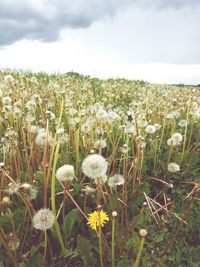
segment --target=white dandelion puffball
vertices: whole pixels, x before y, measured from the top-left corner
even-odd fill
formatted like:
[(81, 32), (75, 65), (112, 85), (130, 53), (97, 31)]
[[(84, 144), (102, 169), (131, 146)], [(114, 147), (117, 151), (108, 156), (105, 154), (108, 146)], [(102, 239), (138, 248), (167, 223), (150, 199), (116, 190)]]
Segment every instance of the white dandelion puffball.
[(33, 227), (38, 230), (45, 231), (53, 226), (54, 222), (54, 216), (51, 210), (45, 208), (36, 212), (33, 218)]
[(5, 105), (9, 105), (12, 101), (12, 99), (8, 96), (4, 97), (2, 100), (2, 104)]
[(173, 135), (172, 133), (171, 139), (176, 143), (180, 143), (183, 139), (183, 138), (182, 134), (178, 133), (174, 133)]
[(138, 126), (142, 128), (145, 128), (148, 124), (149, 123), (145, 120), (139, 120), (138, 122)]
[(116, 186), (118, 185), (123, 185), (124, 183), (124, 178), (123, 176), (119, 174), (115, 174), (114, 176), (110, 177), (108, 181), (108, 185), (112, 188), (118, 187)]
[(134, 125), (127, 125), (126, 127), (125, 125), (124, 131), (125, 133), (130, 134), (135, 134), (136, 136), (137, 131), (136, 133), (136, 129)]
[(64, 165), (58, 168), (56, 172), (56, 178), (61, 182), (72, 181), (74, 179), (75, 175), (74, 166), (72, 165), (66, 165), (68, 164)]
[(82, 170), (85, 175), (89, 177), (94, 179), (104, 177), (106, 174), (108, 166), (108, 162), (106, 160), (103, 156), (96, 154), (92, 154), (94, 155), (90, 155), (83, 161), (82, 166)]
[(97, 149), (98, 149), (100, 145), (102, 147), (100, 148), (105, 148), (107, 145), (106, 139), (102, 139), (104, 140), (97, 140), (94, 144), (94, 148)]
[(38, 190), (36, 187), (30, 184), (26, 183), (22, 183), (20, 186), (21, 191), (25, 197), (29, 199), (30, 200), (36, 199), (37, 198)]
[(13, 76), (9, 74), (4, 76), (4, 81), (7, 83), (13, 83), (15, 80)]
[(147, 125), (147, 127), (145, 129), (146, 133), (151, 134), (155, 133), (156, 131), (156, 127), (153, 125)]
[(171, 138), (170, 138), (167, 140), (167, 144), (170, 146), (176, 146), (177, 142), (176, 142)]
[(178, 164), (174, 163), (169, 163), (168, 166), (168, 171), (172, 173), (176, 173), (176, 172), (180, 171), (180, 166)]
[(187, 125), (187, 121), (184, 119), (183, 119), (179, 121), (178, 124), (180, 127), (186, 127)]
[(48, 133), (48, 134), (44, 131), (41, 132), (40, 131), (36, 137), (35, 141), (37, 145), (42, 146), (46, 145), (45, 144), (46, 137), (47, 139), (48, 137), (48, 142), (49, 146), (51, 144), (53, 140), (52, 135)]

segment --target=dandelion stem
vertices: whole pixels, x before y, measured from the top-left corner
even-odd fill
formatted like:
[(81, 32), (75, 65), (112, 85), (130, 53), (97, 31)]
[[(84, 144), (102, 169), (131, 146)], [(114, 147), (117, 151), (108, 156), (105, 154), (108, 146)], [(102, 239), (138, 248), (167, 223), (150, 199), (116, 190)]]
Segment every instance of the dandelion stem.
[(111, 253), (112, 263), (112, 267), (115, 267), (115, 217), (113, 217), (112, 220), (112, 242)]
[(55, 177), (56, 169), (58, 158), (60, 144), (59, 141), (56, 147), (55, 156), (53, 166), (52, 176), (51, 185), (51, 197), (52, 211), (54, 215), (55, 221), (55, 227), (56, 231), (59, 241), (62, 251), (63, 256), (64, 255), (65, 249), (64, 250), (64, 245), (60, 230), (59, 225), (57, 219), (56, 212), (55, 195)]
[(142, 253), (143, 248), (145, 240), (144, 236), (143, 238), (142, 236), (141, 239), (139, 250), (136, 258), (135, 264), (134, 262), (133, 267), (139, 267), (140, 260)]

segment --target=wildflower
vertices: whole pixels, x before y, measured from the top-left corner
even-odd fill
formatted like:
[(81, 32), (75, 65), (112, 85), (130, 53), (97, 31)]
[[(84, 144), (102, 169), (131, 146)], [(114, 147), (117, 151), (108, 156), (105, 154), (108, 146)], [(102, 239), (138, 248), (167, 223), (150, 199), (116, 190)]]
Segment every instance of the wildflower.
[(112, 188), (116, 188), (118, 184), (119, 185), (123, 185), (124, 183), (124, 178), (123, 176), (119, 174), (115, 174), (114, 176), (110, 177), (108, 181), (108, 185)]
[(4, 191), (10, 195), (16, 194), (19, 190), (20, 186), (20, 183), (9, 183), (7, 189)]
[(28, 133), (37, 134), (38, 132), (38, 127), (34, 125), (28, 125), (27, 129)]
[(140, 232), (139, 232), (141, 237), (145, 237), (148, 233), (146, 229), (141, 229)]
[(91, 129), (91, 124), (88, 122), (84, 123), (81, 127), (81, 129), (82, 133), (90, 133)]
[(89, 214), (88, 215), (88, 220), (87, 224), (92, 228), (90, 229), (96, 230), (99, 225), (102, 227), (109, 221), (109, 217), (108, 217), (107, 213), (102, 210), (100, 211), (95, 211)]
[(168, 166), (168, 171), (172, 173), (176, 173), (176, 172), (180, 171), (180, 166), (178, 164), (174, 163), (169, 163)]
[(94, 179), (99, 178), (100, 178), (106, 175), (107, 170), (108, 166), (108, 162), (106, 160), (103, 156), (96, 154), (92, 154), (94, 155), (90, 155), (83, 161), (82, 166), (82, 170), (84, 174), (90, 178)]
[(179, 121), (178, 124), (180, 127), (186, 127), (187, 125), (187, 121), (184, 119), (183, 119)]
[(39, 95), (36, 94), (32, 96), (31, 99), (34, 103), (35, 101), (35, 104), (41, 104), (42, 102), (42, 100)]
[(33, 75), (30, 79), (31, 82), (33, 83), (37, 83), (38, 82), (36, 77), (34, 76)]
[(193, 114), (195, 118), (200, 118), (200, 108), (196, 110)]
[(54, 222), (54, 216), (51, 210), (44, 208), (45, 209), (40, 209), (40, 210), (36, 212), (33, 218), (33, 227), (38, 230), (45, 231), (53, 226)]
[(113, 111), (109, 111), (108, 113), (108, 117), (107, 118), (108, 122), (112, 122), (118, 119), (119, 117), (119, 115), (115, 112)]
[(125, 125), (124, 131), (125, 133), (130, 134), (135, 134), (136, 136), (136, 129), (134, 125), (127, 125), (126, 127)]
[(183, 138), (182, 134), (178, 133), (174, 133), (173, 135), (172, 133), (171, 139), (176, 143), (180, 143), (183, 139)]
[(117, 217), (117, 215), (118, 215), (116, 211), (113, 211), (112, 213), (112, 217)]
[(149, 125), (151, 124), (147, 125), (147, 127), (145, 129), (146, 133), (151, 134), (155, 133), (156, 131), (156, 127), (153, 125)]
[(5, 96), (2, 100), (2, 104), (4, 105), (8, 105), (11, 104), (12, 100), (11, 98), (7, 96), (6, 98)]
[(15, 107), (13, 110), (13, 114), (14, 118), (17, 118), (15, 119), (20, 118), (22, 117), (22, 112), (19, 108)]
[(34, 112), (36, 107), (36, 104), (34, 100), (31, 100), (26, 103), (26, 108), (27, 108), (29, 112)]
[(42, 146), (44, 146), (46, 138), (47, 138), (48, 143), (49, 145), (51, 144), (53, 139), (51, 134), (49, 133), (44, 132), (46, 131), (40, 131), (36, 137), (35, 141), (37, 145)]
[(18, 249), (20, 245), (20, 241), (18, 237), (12, 233), (11, 232), (8, 236), (8, 248), (13, 251), (17, 250)]
[(107, 119), (108, 118), (108, 114), (107, 111), (102, 108), (100, 108), (96, 113), (96, 117), (99, 119)]
[(36, 199), (38, 191), (36, 187), (33, 185), (26, 183), (22, 183), (20, 186), (20, 190), (23, 196), (24, 196), (28, 199), (31, 200)]
[(57, 169), (56, 174), (56, 178), (61, 182), (71, 181), (73, 180), (75, 176), (74, 167), (73, 165), (65, 165), (61, 166), (61, 167)]
[(13, 83), (15, 80), (12, 75), (8, 75), (10, 74), (4, 76), (4, 81), (7, 83)]
[(25, 119), (28, 124), (29, 122), (29, 124), (33, 122), (34, 120), (35, 122), (35, 118), (34, 114), (30, 113), (29, 111), (26, 115)]
[(56, 117), (54, 113), (50, 111), (47, 110), (46, 113), (47, 117), (52, 121), (55, 120)]
[(60, 135), (64, 134), (64, 130), (65, 132), (64, 128), (58, 128), (56, 131), (57, 134)]
[(102, 139), (104, 140), (97, 140), (94, 144), (94, 148), (97, 149), (101, 146), (101, 148), (105, 148), (107, 145), (106, 139)]
[(139, 122), (138, 120), (138, 126), (142, 128), (145, 128), (148, 124), (148, 122), (144, 120), (140, 120)]
[(86, 193), (86, 195), (88, 195), (93, 193), (97, 190), (94, 188), (93, 188), (88, 185), (87, 185), (82, 189), (81, 190), (81, 191)]

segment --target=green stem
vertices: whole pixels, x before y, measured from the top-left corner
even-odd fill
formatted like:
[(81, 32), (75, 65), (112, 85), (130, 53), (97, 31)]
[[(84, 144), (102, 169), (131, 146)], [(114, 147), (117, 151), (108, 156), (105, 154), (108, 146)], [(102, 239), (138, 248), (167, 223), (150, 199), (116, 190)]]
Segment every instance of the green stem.
[(112, 244), (111, 251), (112, 263), (112, 267), (115, 267), (115, 219), (113, 216), (112, 223)]
[(44, 234), (44, 242), (45, 240), (44, 245), (44, 262), (46, 265), (46, 261), (47, 247), (47, 232), (45, 229)]
[(139, 267), (140, 260), (143, 248), (145, 240), (144, 236), (143, 238), (142, 236), (139, 249), (135, 263), (134, 263), (133, 267)]
[(102, 231), (100, 221), (100, 211), (98, 211), (99, 213), (99, 247), (100, 261), (100, 266), (103, 267), (103, 259), (102, 244)]
[(52, 175), (51, 186), (51, 197), (52, 211), (54, 215), (55, 221), (55, 227), (56, 231), (59, 241), (62, 251), (63, 256), (64, 255), (65, 249), (64, 250), (64, 245), (62, 237), (59, 226), (57, 219), (56, 211), (55, 196), (55, 177), (56, 169), (58, 158), (60, 144), (59, 141), (56, 147), (55, 155), (54, 159)]

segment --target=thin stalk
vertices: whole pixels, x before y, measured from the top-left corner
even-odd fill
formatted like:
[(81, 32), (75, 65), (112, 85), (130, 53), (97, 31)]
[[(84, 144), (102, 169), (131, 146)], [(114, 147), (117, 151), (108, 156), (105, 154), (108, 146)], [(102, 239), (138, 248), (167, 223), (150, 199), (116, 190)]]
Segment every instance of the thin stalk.
[(99, 234), (99, 248), (100, 262), (100, 266), (103, 267), (103, 258), (102, 243), (102, 232), (100, 220), (100, 210), (98, 211), (99, 217), (99, 228), (98, 226)]
[(140, 259), (141, 259), (142, 251), (144, 246), (145, 238), (143, 237), (141, 237), (140, 245), (138, 253), (136, 259), (135, 264), (134, 262), (133, 267), (139, 267)]
[(113, 267), (115, 267), (115, 217), (113, 217), (112, 222), (112, 237), (111, 252), (112, 266)]
[(62, 237), (59, 225), (57, 219), (56, 211), (55, 196), (55, 177), (56, 169), (58, 158), (60, 144), (59, 141), (56, 147), (55, 155), (54, 159), (52, 175), (51, 186), (51, 197), (52, 211), (54, 215), (55, 221), (55, 227), (59, 242), (61, 247), (62, 252), (63, 256), (65, 252), (64, 246), (64, 243)]

